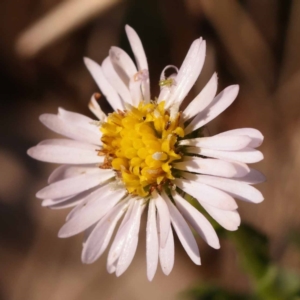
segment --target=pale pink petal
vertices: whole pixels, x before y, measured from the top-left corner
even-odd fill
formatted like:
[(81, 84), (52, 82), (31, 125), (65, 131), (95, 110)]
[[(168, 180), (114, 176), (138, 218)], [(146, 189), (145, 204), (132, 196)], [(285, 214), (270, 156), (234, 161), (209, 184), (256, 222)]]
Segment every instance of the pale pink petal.
[(248, 146), (252, 148), (254, 148), (259, 147), (262, 143), (264, 138), (262, 134), (259, 130), (252, 128), (240, 128), (242, 129), (237, 129), (231, 130), (215, 135), (216, 136), (238, 136), (242, 135), (243, 136), (248, 136), (251, 138), (251, 142)]
[(128, 88), (119, 76), (115, 70), (111, 62), (110, 57), (108, 57), (103, 61), (102, 65), (102, 69), (104, 73), (105, 76), (112, 86), (118, 93), (125, 103), (133, 104), (132, 103), (132, 101), (130, 93)]
[(195, 83), (202, 69), (204, 63), (206, 47), (206, 42), (201, 38), (194, 41), (191, 46), (180, 68), (176, 78), (176, 85), (173, 86), (170, 96), (168, 100), (168, 104), (172, 104), (176, 103), (180, 104), (187, 95)]
[(140, 221), (142, 213), (145, 207), (145, 206), (142, 199), (138, 199), (140, 200), (137, 200), (133, 209), (132, 215), (128, 223), (130, 222), (130, 224), (128, 224), (128, 229), (126, 239), (122, 248), (122, 251), (120, 255), (118, 260), (116, 272), (116, 276), (119, 276), (123, 274), (127, 269), (131, 263), (136, 251), (138, 242), (138, 237), (140, 225)]
[(185, 192), (189, 194), (198, 200), (200, 204), (202, 203), (207, 203), (217, 208), (225, 210), (234, 210), (238, 207), (235, 201), (231, 196), (224, 192), (210, 186), (197, 182), (180, 178), (181, 179), (174, 179), (174, 183)]
[(124, 213), (128, 205), (128, 202), (124, 201), (116, 205), (111, 211), (107, 213), (107, 215), (102, 218), (91, 232), (86, 240), (84, 244), (81, 259), (82, 257), (82, 262), (89, 264), (97, 260), (103, 253), (106, 249), (110, 240), (117, 223)]
[(187, 120), (193, 117), (199, 113), (207, 107), (213, 100), (215, 96), (217, 91), (218, 81), (217, 75), (215, 72), (209, 81), (197, 96), (194, 98), (183, 112), (183, 116), (184, 120)]
[(196, 231), (207, 243), (207, 244), (216, 249), (220, 249), (220, 245), (218, 237), (213, 227), (207, 219), (194, 207), (186, 200), (181, 197), (177, 192), (172, 192), (172, 196), (180, 212), (183, 216), (190, 224)]
[(240, 178), (236, 178), (236, 180), (241, 181), (245, 183), (252, 184), (256, 184), (261, 183), (266, 181), (266, 177), (260, 172), (254, 169), (250, 168), (250, 172), (246, 175), (245, 176)]
[(255, 149), (247, 147), (241, 150), (235, 151), (223, 151), (210, 149), (195, 147), (187, 147), (186, 150), (189, 153), (201, 155), (230, 161), (236, 161), (246, 163), (255, 163), (260, 161), (264, 158), (263, 153)]
[[(169, 275), (173, 268), (174, 264), (175, 255), (174, 242), (173, 233), (171, 227), (171, 223), (169, 226), (169, 232), (166, 244), (165, 245), (163, 249), (160, 245), (159, 251), (159, 255), (160, 263), (162, 270), (165, 275)], [(158, 217), (158, 225), (160, 221)]]
[(216, 117), (232, 104), (232, 103), (238, 95), (239, 87), (238, 85), (232, 85), (223, 90), (222, 92), (218, 94), (210, 104), (204, 110), (199, 113), (185, 129), (185, 134), (188, 134), (193, 131), (205, 125)]
[(152, 281), (157, 269), (158, 259), (158, 251), (159, 247), (158, 240), (157, 228), (156, 215), (156, 211), (155, 204), (153, 200), (150, 200), (149, 203), (148, 212), (148, 216), (146, 234), (147, 234), (146, 239), (146, 249), (147, 271), (147, 277), (149, 281)]
[(206, 137), (190, 139), (186, 139), (179, 142), (180, 145), (194, 146), (198, 147), (203, 148), (218, 150), (233, 151), (242, 149), (246, 147), (250, 144), (251, 140), (251, 138), (247, 136), (243, 136), (239, 135), (241, 136), (220, 136)]
[(122, 79), (126, 86), (129, 86), (129, 82), (130, 78), (134, 76), (138, 71), (134, 63), (130, 57), (123, 49), (114, 46), (110, 48), (109, 54), (110, 58), (115, 70), (119, 75)]
[(160, 247), (163, 248), (165, 247), (167, 240), (170, 228), (170, 217), (168, 208), (166, 203), (162, 196), (160, 195), (155, 191), (152, 194), (158, 213), (160, 222), (159, 222), (160, 242)]
[(241, 200), (249, 202), (258, 203), (262, 202), (264, 200), (263, 196), (260, 191), (255, 188), (254, 187), (243, 182), (230, 179), (211, 176), (203, 175), (191, 174), (185, 173), (183, 176), (191, 180), (195, 180), (197, 183), (209, 185), (228, 193), (232, 196)]
[(188, 225), (182, 216), (177, 209), (172, 203), (169, 199), (166, 202), (168, 206), (170, 213), (171, 221), (173, 226), (182, 245), (186, 252), (194, 263), (198, 265), (202, 264), (201, 263), (199, 251), (198, 246), (194, 237)]
[(84, 62), (99, 88), (107, 99), (109, 103), (112, 107), (115, 110), (119, 109), (123, 110), (124, 108), (123, 102), (117, 93), (113, 88), (105, 77), (103, 73), (102, 69), (97, 63), (92, 60), (88, 58), (84, 58)]
[(240, 216), (238, 212), (235, 210), (230, 211), (222, 210), (216, 208), (205, 203), (200, 204), (204, 207), (204, 208), (211, 216), (214, 220), (218, 222), (221, 226), (230, 231), (234, 231), (237, 230), (241, 222)]
[(126, 213), (119, 227), (115, 237), (111, 246), (108, 254), (107, 265), (107, 269), (109, 270), (116, 269), (112, 266), (115, 265), (116, 268), (116, 265), (117, 261), (120, 255), (123, 248), (124, 243), (126, 239), (128, 230), (128, 224), (130, 224), (129, 220), (131, 219), (133, 209), (135, 204), (138, 200), (135, 198), (131, 198), (129, 201), (128, 208)]
[(226, 177), (240, 177), (245, 176), (249, 172), (249, 168), (244, 164), (230, 162), (214, 159), (205, 159), (198, 157), (184, 157), (184, 161), (172, 164), (173, 168), (185, 171), (211, 175)]
[(75, 177), (63, 179), (63, 180), (55, 182), (51, 184), (39, 191), (36, 195), (37, 198), (45, 199), (50, 198), (50, 199), (61, 198), (77, 194), (94, 187), (102, 183), (115, 176), (114, 172), (112, 170), (94, 169), (93, 171), (87, 174), (83, 174)]
[(99, 220), (127, 193), (124, 189), (120, 190), (112, 190), (112, 186), (108, 185), (105, 186), (90, 197), (86, 203), (86, 204), (77, 215), (68, 220), (60, 230), (58, 236), (62, 238), (70, 237), (79, 233), (83, 231), (92, 225)]
[[(137, 64), (138, 68), (139, 71), (146, 70), (148, 70), (148, 65), (146, 55), (141, 41), (138, 35), (133, 28), (126, 24), (125, 28), (127, 36)], [(146, 80), (142, 81), (142, 88), (145, 102), (150, 100), (150, 85), (149, 76)]]
[(96, 149), (87, 149), (76, 147), (72, 147), (69, 145), (60, 145), (58, 144), (54, 145), (44, 143), (46, 144), (40, 144), (34, 147), (30, 148), (27, 152), (28, 155), (38, 160), (52, 163), (71, 164), (83, 164), (96, 163), (100, 163), (104, 161), (104, 157), (98, 155)]

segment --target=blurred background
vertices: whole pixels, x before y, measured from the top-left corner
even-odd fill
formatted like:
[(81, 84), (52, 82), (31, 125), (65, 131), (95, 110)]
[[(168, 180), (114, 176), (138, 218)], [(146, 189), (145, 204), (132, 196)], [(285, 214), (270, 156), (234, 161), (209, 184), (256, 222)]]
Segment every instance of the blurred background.
[[(212, 300), (235, 299), (300, 299), (299, 277), (300, 265), (299, 245), (300, 181), (300, 0), (294, 0), (60, 0), (0, 0), (0, 83), (1, 119), (0, 170), (0, 300), (48, 300), (111, 299), (115, 300), (190, 299)], [(221, 232), (221, 250), (212, 250), (198, 238), (203, 266), (197, 267), (189, 259), (178, 242), (176, 249), (175, 267), (168, 278), (159, 270), (151, 284), (146, 277), (144, 223), (137, 253), (127, 272), (119, 278), (106, 272), (106, 252), (94, 265), (83, 265), (80, 260), (82, 236), (58, 240), (57, 233), (68, 211), (58, 211), (42, 208), (34, 193), (46, 185), (47, 176), (57, 166), (36, 161), (26, 156), (26, 150), (43, 139), (57, 136), (43, 127), (38, 118), (41, 113), (56, 113), (59, 106), (69, 110), (92, 116), (86, 107), (90, 97), (98, 89), (83, 64), (82, 57), (87, 56), (100, 63), (108, 54), (111, 45), (120, 46), (131, 54), (124, 30), (125, 23), (134, 27), (142, 39), (148, 59), (153, 97), (158, 96), (158, 82), (161, 70), (168, 64), (180, 65), (192, 41), (200, 36), (207, 40), (208, 47), (206, 61), (201, 76), (186, 100), (186, 104), (199, 92), (216, 69), (219, 76), (219, 90), (230, 84), (240, 84), (240, 94), (233, 105), (209, 125), (210, 134), (241, 127), (253, 127), (259, 129), (266, 138), (261, 148), (266, 158), (255, 167), (267, 175), (267, 182), (258, 186), (265, 196), (265, 201), (259, 205), (238, 202), (243, 224), (239, 231), (229, 234)], [(111, 108), (103, 102), (102, 106), (108, 112)]]

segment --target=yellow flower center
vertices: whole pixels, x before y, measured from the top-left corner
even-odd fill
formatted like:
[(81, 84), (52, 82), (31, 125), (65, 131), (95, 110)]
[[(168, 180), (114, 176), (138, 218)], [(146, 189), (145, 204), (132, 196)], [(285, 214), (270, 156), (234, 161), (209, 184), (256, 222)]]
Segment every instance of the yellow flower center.
[(184, 129), (179, 125), (180, 117), (180, 112), (171, 118), (169, 111), (164, 108), (166, 102), (154, 103), (146, 103), (141, 102), (137, 108), (133, 107), (129, 110), (119, 111), (109, 114), (106, 122), (101, 127), (103, 147), (99, 154), (105, 156), (105, 161), (102, 167), (114, 169), (124, 184), (129, 193), (138, 195), (144, 197), (148, 195), (152, 188), (157, 188), (162, 185), (173, 179), (171, 163), (175, 160), (181, 159), (181, 155), (176, 152), (176, 144), (178, 136), (184, 137)]

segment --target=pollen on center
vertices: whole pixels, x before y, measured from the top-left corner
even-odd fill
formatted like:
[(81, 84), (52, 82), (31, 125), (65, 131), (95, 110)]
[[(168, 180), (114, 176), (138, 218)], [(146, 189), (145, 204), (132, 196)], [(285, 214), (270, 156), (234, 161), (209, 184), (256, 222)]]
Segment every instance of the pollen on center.
[(181, 159), (181, 155), (176, 151), (177, 137), (184, 137), (184, 131), (180, 123), (180, 112), (171, 117), (169, 111), (165, 109), (165, 101), (158, 103), (145, 103), (141, 102), (138, 107), (133, 107), (124, 111), (119, 111), (109, 114), (106, 122), (101, 127), (103, 147), (99, 154), (105, 156), (105, 162), (103, 167), (114, 169), (119, 177), (123, 182), (129, 193), (138, 195), (144, 197), (150, 193), (151, 188), (155, 188), (166, 183), (174, 178), (171, 165), (173, 161)]

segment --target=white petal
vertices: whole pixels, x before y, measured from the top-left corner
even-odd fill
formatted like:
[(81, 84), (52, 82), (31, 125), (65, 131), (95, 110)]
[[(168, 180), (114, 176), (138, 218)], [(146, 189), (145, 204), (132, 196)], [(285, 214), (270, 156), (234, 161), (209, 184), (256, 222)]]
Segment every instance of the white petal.
[[(53, 131), (72, 139), (79, 141), (90, 143), (90, 144), (101, 145), (101, 133), (99, 129), (98, 135), (92, 131), (85, 128), (81, 128), (80, 126), (74, 126), (74, 124), (71, 124), (61, 119), (59, 116), (51, 114), (44, 114), (40, 116), (40, 121), (47, 127)], [(90, 124), (90, 127), (93, 127), (95, 125)]]
[(128, 230), (129, 227), (127, 226), (131, 217), (134, 205), (137, 200), (136, 198), (131, 198), (129, 201), (128, 208), (126, 213), (117, 232), (108, 254), (107, 265), (108, 272), (110, 272), (109, 270), (115, 269), (113, 266), (117, 261), (120, 255), (123, 248), (124, 243), (126, 239)]
[(48, 140), (44, 140), (39, 143), (38, 146), (44, 145), (53, 146), (63, 146), (72, 148), (76, 148), (81, 149), (95, 151), (101, 148), (102, 147), (95, 145), (91, 145), (93, 144), (78, 141), (70, 139), (46, 139)]
[(148, 216), (146, 234), (147, 234), (146, 241), (146, 249), (147, 271), (147, 277), (149, 281), (152, 281), (157, 269), (158, 259), (158, 251), (159, 247), (158, 240), (156, 216), (156, 211), (155, 204), (153, 200), (150, 200), (149, 203), (148, 212)]
[(77, 215), (73, 217), (68, 221), (64, 225), (60, 230), (58, 235), (62, 238), (71, 237), (69, 236), (75, 235), (83, 231), (92, 225), (99, 220), (126, 194), (126, 190), (112, 190), (112, 185), (105, 185), (102, 189), (98, 190), (93, 194), (91, 196), (86, 203), (86, 204)]
[(224, 192), (212, 187), (198, 182), (183, 179), (175, 179), (173, 182), (185, 192), (189, 194), (198, 200), (201, 205), (202, 202), (224, 210), (233, 210), (237, 208), (237, 205), (235, 201), (231, 196)]
[[(142, 43), (137, 33), (136, 33), (134, 29), (127, 25), (126, 24), (125, 28), (128, 39), (135, 57), (135, 58), (138, 68), (139, 71), (144, 70), (148, 70), (148, 65), (147, 60)], [(150, 84), (149, 77), (148, 79), (142, 82), (142, 87), (144, 98), (144, 100), (149, 101), (150, 99)]]
[(236, 161), (246, 163), (255, 163), (260, 161), (264, 158), (263, 153), (255, 149), (247, 147), (241, 150), (235, 151), (222, 151), (210, 149), (195, 147), (187, 147), (186, 151), (189, 153), (199, 154), (205, 156), (232, 161)]
[(214, 159), (205, 159), (198, 157), (184, 157), (184, 161), (172, 164), (173, 168), (186, 171), (198, 173), (218, 176), (229, 177), (240, 177), (244, 176), (249, 173), (249, 169), (247, 165), (243, 164), (235, 163)]
[(97, 154), (96, 149), (93, 150), (74, 147), (74, 148), (67, 145), (60, 145), (42, 144), (37, 145), (37, 146), (30, 148), (27, 152), (28, 155), (38, 160), (54, 163), (71, 164), (81, 164), (96, 163), (100, 163), (104, 161), (104, 157)]
[(261, 183), (265, 181), (266, 181), (266, 177), (260, 172), (254, 169), (250, 168), (250, 172), (246, 175), (245, 176), (240, 178), (236, 178), (236, 180), (242, 181), (242, 182), (250, 184), (256, 184)]
[(116, 47), (111, 47), (109, 54), (111, 61), (116, 71), (122, 79), (126, 86), (129, 86), (129, 82), (130, 78), (134, 76), (138, 71), (134, 63), (130, 57), (123, 49)]
[(103, 61), (102, 66), (102, 68), (105, 76), (112, 86), (118, 93), (125, 103), (126, 102), (132, 104), (131, 96), (128, 88), (119, 76), (115, 70), (111, 62), (110, 57), (108, 57)]
[(74, 125), (79, 126), (86, 129), (91, 130), (95, 132), (99, 133), (99, 128), (91, 124), (95, 121), (94, 120), (88, 117), (81, 114), (69, 111), (66, 110), (60, 107), (58, 109), (58, 116), (64, 121)]
[(143, 200), (141, 199), (137, 200), (133, 209), (132, 215), (129, 221), (128, 222), (128, 229), (126, 239), (124, 243), (122, 251), (118, 260), (116, 272), (116, 276), (120, 276), (121, 275), (126, 271), (130, 264), (131, 263), (136, 251), (138, 242), (138, 234), (139, 232), (141, 215), (143, 211), (144, 207)]
[(37, 198), (45, 199), (50, 198), (50, 199), (61, 198), (77, 194), (84, 191), (94, 187), (102, 183), (115, 176), (114, 171), (110, 170), (94, 169), (92, 173), (87, 174), (83, 174), (75, 177), (65, 179), (51, 184), (41, 190), (36, 194)]
[(167, 101), (165, 100), (168, 99), (170, 95), (171, 89), (168, 87), (164, 87), (162, 88), (161, 88), (159, 96), (157, 100), (158, 104), (159, 103), (163, 101)]
[(105, 77), (101, 68), (97, 63), (92, 60), (88, 58), (84, 58), (84, 62), (89, 71), (100, 89), (105, 96), (112, 107), (115, 110), (119, 109), (121, 110), (125, 109), (122, 101), (117, 93), (110, 84)]
[(183, 112), (183, 116), (184, 120), (187, 120), (193, 117), (199, 113), (207, 107), (213, 100), (215, 96), (217, 91), (218, 81), (217, 75), (215, 72), (209, 81), (202, 90), (191, 102)]
[[(173, 268), (174, 264), (174, 255), (175, 257), (174, 242), (173, 233), (171, 227), (171, 223), (169, 226), (169, 232), (166, 244), (164, 248), (163, 249), (160, 245), (159, 251), (159, 255), (160, 263), (162, 270), (165, 275), (169, 275)], [(158, 223), (159, 225), (159, 221), (158, 219)]]
[(199, 113), (185, 129), (185, 134), (188, 134), (193, 131), (205, 125), (220, 114), (221, 113), (227, 108), (230, 106), (237, 96), (239, 90), (239, 86), (237, 85), (232, 85), (223, 90), (222, 92), (218, 94), (210, 104), (204, 110)]
[(251, 138), (247, 136), (215, 136), (211, 137), (206, 137), (182, 140), (179, 144), (182, 145), (194, 146), (204, 148), (219, 150), (232, 151), (243, 149), (249, 145), (251, 141)]
[(256, 129), (252, 128), (243, 128), (239, 129), (236, 129), (227, 131), (214, 136), (240, 136), (240, 135), (244, 136), (248, 136), (251, 138), (251, 142), (248, 146), (252, 148), (254, 148), (259, 147), (262, 143), (264, 138), (261, 132)]
[(102, 110), (97, 100), (102, 96), (98, 93), (94, 93), (91, 97), (90, 101), (88, 105), (89, 108), (92, 113), (101, 121), (105, 121), (107, 117), (105, 113)]
[(143, 97), (141, 91), (141, 82), (140, 80), (136, 80), (135, 77), (132, 77), (130, 80), (129, 87), (131, 98), (131, 104), (136, 107), (137, 107), (139, 103), (143, 100)]
[(118, 221), (124, 213), (128, 205), (128, 202), (121, 202), (112, 209), (106, 216), (101, 219), (92, 231), (88, 237), (84, 245), (82, 253), (82, 262), (89, 264), (97, 260), (103, 253), (106, 249), (110, 240), (116, 225)]
[(182, 245), (187, 253), (191, 259), (195, 264), (200, 265), (201, 263), (199, 251), (198, 246), (194, 237), (188, 225), (180, 213), (168, 198), (167, 202), (166, 200), (170, 213), (171, 219), (171, 221), (179, 239)]
[(207, 243), (207, 244), (216, 249), (220, 249), (220, 245), (218, 237), (213, 227), (207, 219), (194, 207), (187, 201), (180, 196), (177, 192), (173, 192), (172, 195), (176, 203), (177, 207), (181, 213), (184, 217), (196, 231)]
[(163, 248), (165, 247), (167, 240), (170, 228), (170, 217), (168, 208), (166, 203), (162, 196), (160, 195), (155, 191), (152, 194), (158, 213), (160, 222), (159, 223), (160, 247)]
[(224, 191), (228, 193), (232, 196), (241, 200), (249, 202), (258, 203), (262, 202), (264, 200), (263, 196), (260, 191), (255, 188), (254, 187), (243, 182), (230, 179), (211, 176), (191, 174), (185, 173), (183, 176), (191, 180), (195, 180), (198, 183), (209, 185)]
[(241, 222), (241, 221), (239, 213), (235, 210), (231, 211), (221, 210), (206, 204), (202, 203), (202, 205), (205, 209), (211, 216), (214, 220), (218, 222), (221, 226), (230, 231), (234, 231), (237, 230)]
[(168, 104), (179, 103), (179, 105), (189, 92), (192, 87), (195, 83), (200, 73), (204, 63), (205, 57), (206, 46), (206, 42), (201, 38), (194, 41), (191, 46), (180, 68), (176, 78), (176, 85), (174, 85), (172, 89), (171, 94), (168, 100)]
[(62, 165), (55, 169), (50, 175), (48, 179), (48, 184), (52, 183), (65, 179), (78, 176), (84, 174), (93, 174), (98, 169), (99, 171), (99, 167), (98, 167), (93, 164), (89, 165)]

